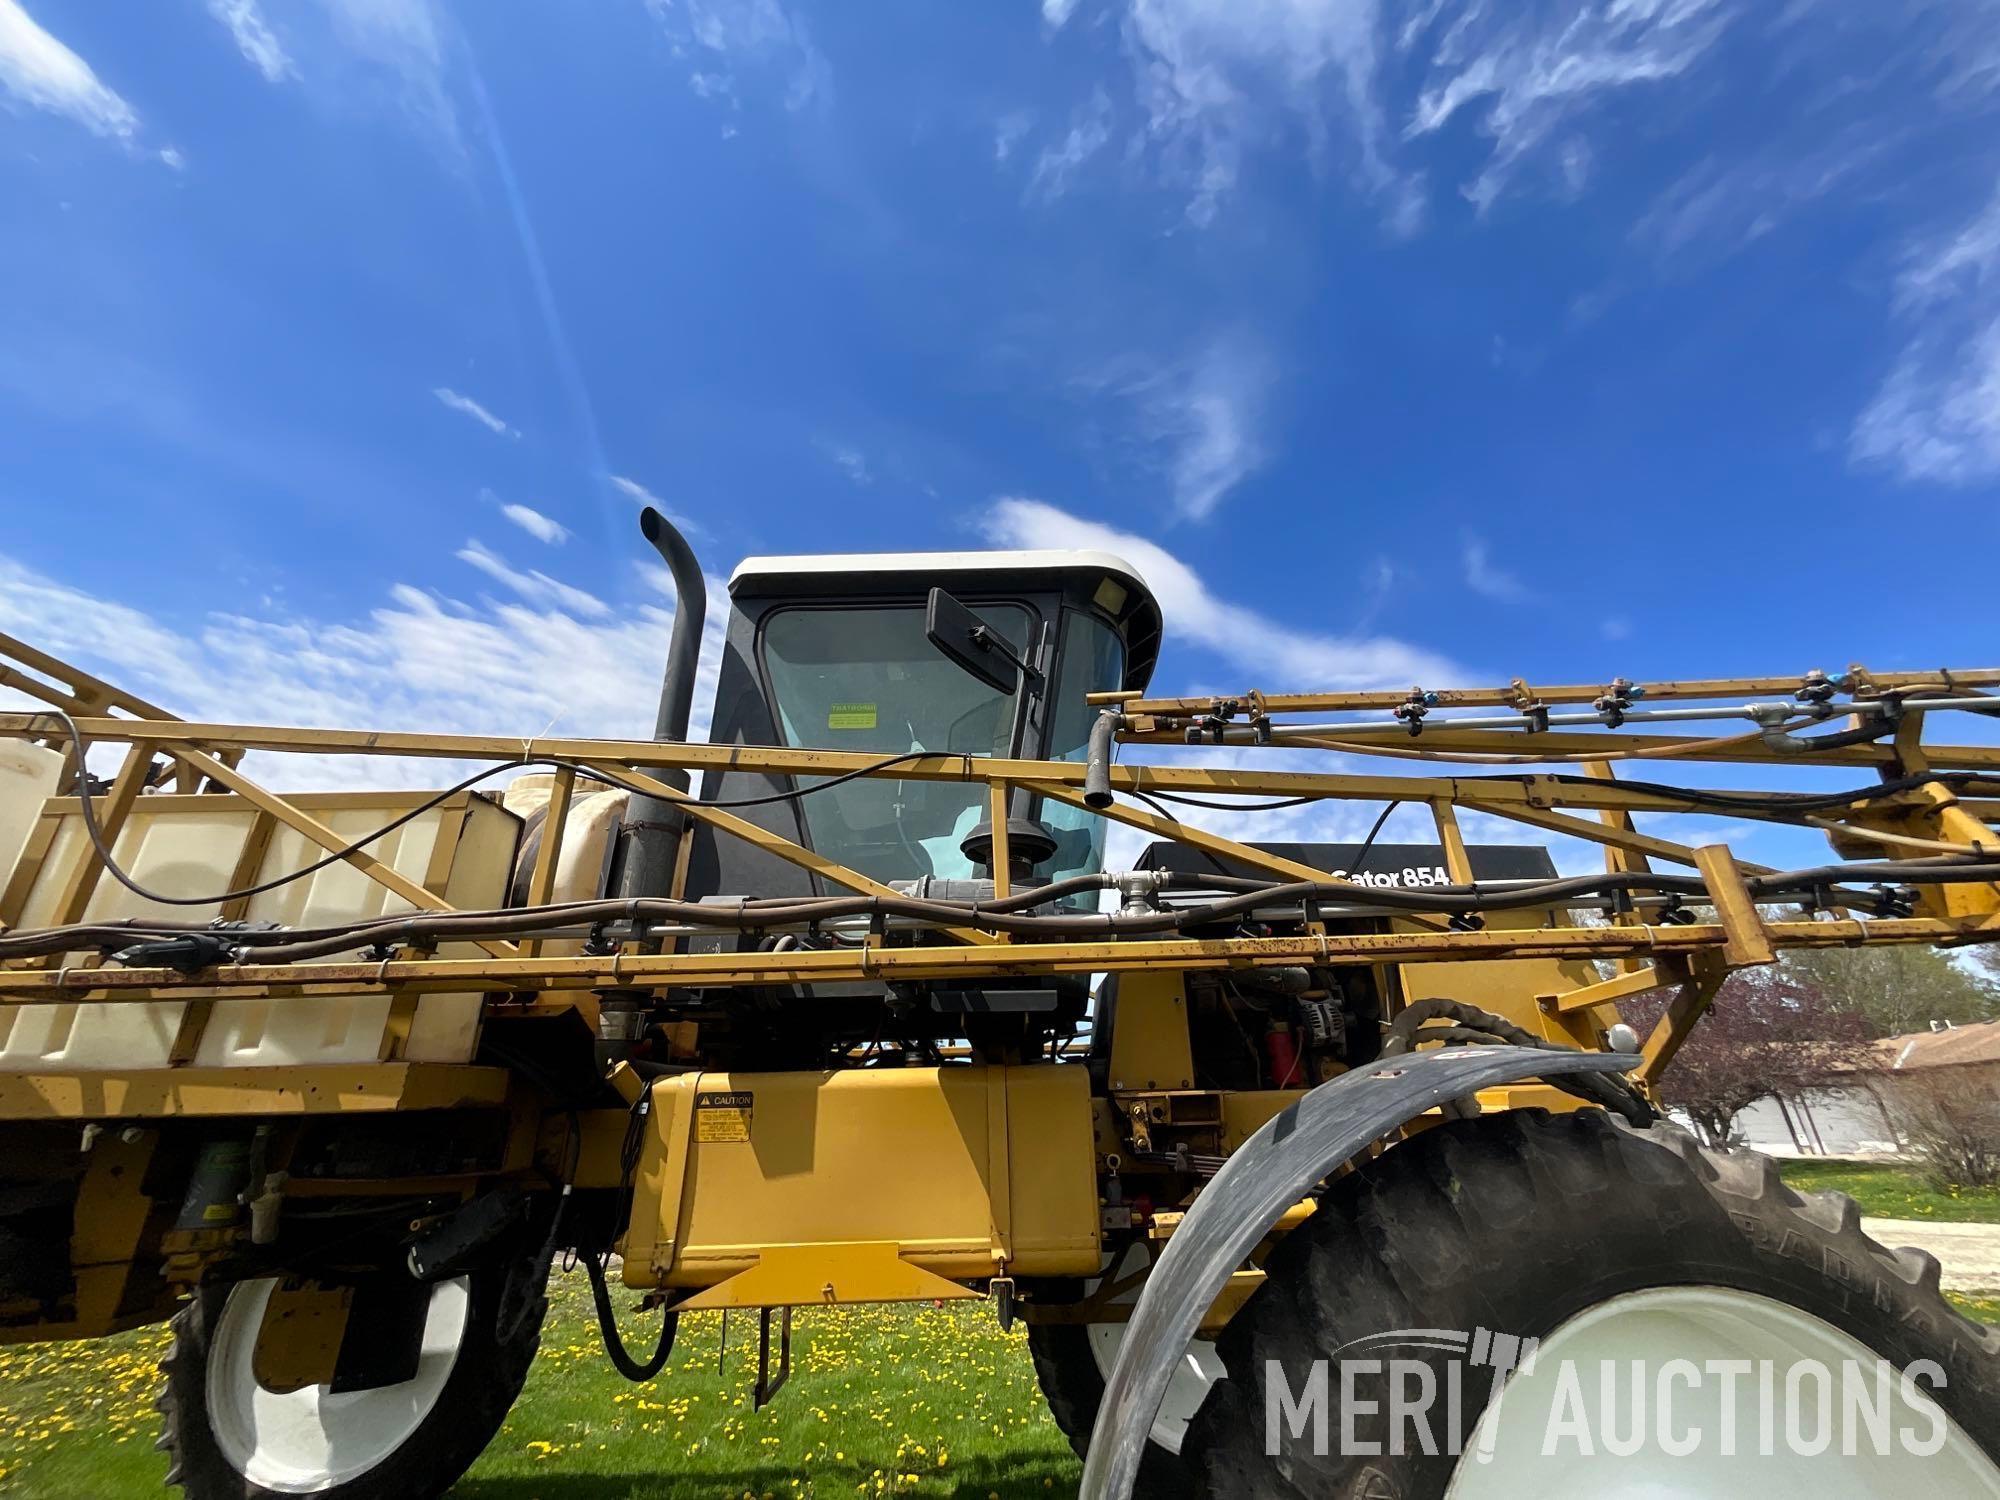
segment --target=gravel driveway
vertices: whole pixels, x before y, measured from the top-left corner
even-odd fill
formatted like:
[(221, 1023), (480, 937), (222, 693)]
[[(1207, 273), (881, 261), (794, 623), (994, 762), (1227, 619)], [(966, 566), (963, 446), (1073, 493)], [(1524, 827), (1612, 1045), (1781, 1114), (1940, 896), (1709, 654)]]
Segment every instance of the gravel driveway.
[(2000, 1224), (1917, 1221), (1863, 1217), (1862, 1227), (1870, 1237), (1891, 1248), (1908, 1246), (1924, 1250), (1936, 1257), (1942, 1265), (1942, 1284), (1946, 1289), (1962, 1292), (2000, 1292)]

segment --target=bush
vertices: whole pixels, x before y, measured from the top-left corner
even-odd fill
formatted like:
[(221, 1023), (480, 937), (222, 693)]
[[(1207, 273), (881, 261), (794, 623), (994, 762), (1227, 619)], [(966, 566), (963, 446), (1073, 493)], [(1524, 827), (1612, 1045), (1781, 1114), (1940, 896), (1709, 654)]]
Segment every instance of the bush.
[(2000, 1186), (2000, 1091), (1959, 1080), (1905, 1077), (1897, 1080), (1891, 1102), (1899, 1127), (1932, 1184), (1943, 1190)]

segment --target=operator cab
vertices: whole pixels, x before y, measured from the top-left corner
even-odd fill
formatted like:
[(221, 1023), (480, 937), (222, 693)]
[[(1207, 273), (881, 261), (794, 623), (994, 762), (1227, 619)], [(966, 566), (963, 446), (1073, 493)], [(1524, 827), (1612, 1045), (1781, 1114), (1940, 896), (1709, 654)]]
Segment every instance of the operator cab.
[[(1112, 554), (1089, 551), (1002, 551), (751, 558), (729, 579), (731, 606), (709, 738), (712, 743), (827, 749), (885, 758), (911, 753), (1082, 760), (1095, 712), (1085, 697), (1091, 692), (1144, 689), (1157, 659), (1161, 610), (1137, 570)], [(799, 797), (820, 779), (711, 770), (698, 791), (706, 802), (778, 796), (780, 800), (736, 809), (739, 816), (881, 882), (970, 880), (985, 876), (990, 835), (984, 785), (866, 776)], [(1079, 808), (1022, 796), (1013, 808), (1018, 877), (1037, 884), (1102, 869), (1104, 824)], [(691, 896), (831, 893), (840, 889), (735, 837), (695, 828), (686, 889)]]

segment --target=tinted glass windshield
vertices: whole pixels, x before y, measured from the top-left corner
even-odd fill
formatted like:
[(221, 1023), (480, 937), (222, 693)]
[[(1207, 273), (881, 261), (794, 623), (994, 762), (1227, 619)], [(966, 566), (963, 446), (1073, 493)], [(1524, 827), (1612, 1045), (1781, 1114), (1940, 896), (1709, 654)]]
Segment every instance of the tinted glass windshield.
[[(999, 757), (1012, 749), (1017, 695), (999, 693), (950, 662), (926, 639), (924, 610), (915, 606), (797, 609), (779, 611), (764, 626), (763, 659), (786, 744), (891, 755), (917, 750)], [(958, 847), (983, 814), (983, 789), (960, 784), (871, 777), (848, 782), (802, 800), (808, 833), (813, 848), (881, 881), (919, 877), (968, 878), (979, 872)], [(990, 602), (973, 608), (1025, 657), (1032, 623), (1026, 607)]]

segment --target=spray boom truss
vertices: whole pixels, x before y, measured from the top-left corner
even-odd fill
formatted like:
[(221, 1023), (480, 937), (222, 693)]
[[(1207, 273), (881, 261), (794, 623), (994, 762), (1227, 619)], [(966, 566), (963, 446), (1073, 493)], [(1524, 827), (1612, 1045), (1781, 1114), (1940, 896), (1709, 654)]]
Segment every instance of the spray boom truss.
[[(1487, 689), (1173, 698), (1102, 695), (1090, 761), (1043, 761), (920, 753), (896, 757), (744, 745), (272, 727), (179, 720), (21, 643), (0, 635), (0, 682), (49, 706), (0, 716), (0, 736), (46, 742), (64, 753), (66, 785), (43, 820), (82, 810), (93, 842), (45, 928), (14, 927), (39, 852), (36, 833), (0, 899), (0, 1004), (478, 990), (501, 1006), (587, 1003), (590, 990), (1550, 957), (1621, 960), (1618, 976), (1541, 1000), (1559, 1030), (1601, 1003), (1667, 986), (1677, 998), (1644, 1047), (1643, 1077), (1664, 1068), (1730, 968), (1769, 962), (1784, 948), (2000, 941), (2000, 746), (1933, 742), (1931, 721), (2000, 715), (2000, 669), (1826, 675)], [(425, 758), (484, 767), (458, 788), (529, 765), (554, 771), (551, 811), (521, 906), (463, 912), (242, 769), (250, 755)], [(127, 878), (108, 856), (137, 802), (177, 794), (228, 793), (393, 893), (394, 915), (328, 929), (246, 933), (166, 920), (83, 921), (101, 878)], [(994, 896), (978, 902), (932, 900), (882, 883), (677, 787), (675, 774), (727, 769), (798, 779), (803, 796), (835, 777), (975, 783), (992, 809)], [(684, 902), (685, 859), (666, 897), (550, 904), (566, 809), (578, 787), (596, 782), (672, 803), (688, 818), (814, 874), (827, 895)], [(1429, 813), (1447, 882), (1417, 890), (1385, 890), (1200, 827), (1200, 811), (1244, 811), (1268, 803), (1400, 803)], [(1020, 796), (1067, 805), (1198, 851), (1227, 876), (1112, 871), (1039, 888), (1009, 887), (1008, 812)], [(1469, 814), (1601, 846), (1603, 873), (1540, 883), (1476, 881), (1460, 824)], [(1740, 860), (1724, 842), (1684, 843), (1667, 836), (1674, 818), (1798, 826), (1826, 834), (1837, 860), (1789, 872)], [(687, 937), (716, 928), (794, 933), (804, 939), (749, 953), (684, 952)], [(91, 746), (127, 747), (108, 789), (77, 775)], [(1257, 936), (1251, 915), (1275, 907), (1305, 914), (1303, 936)], [(1121, 909), (1091, 914), (1049, 904), (1097, 885), (1120, 892)], [(1181, 746), (1165, 764), (1111, 762), (1118, 746)], [(1484, 913), (1534, 909), (1545, 925), (1488, 927)], [(596, 938), (580, 956), (540, 951), (562, 934)], [(442, 941), (476, 943), (476, 957), (436, 957)], [(1300, 769), (1301, 752), (1318, 752), (1339, 769)], [(1731, 786), (1704, 785), (1699, 773), (1727, 766)], [(1570, 912), (1593, 906), (1609, 920), (1581, 926)]]

